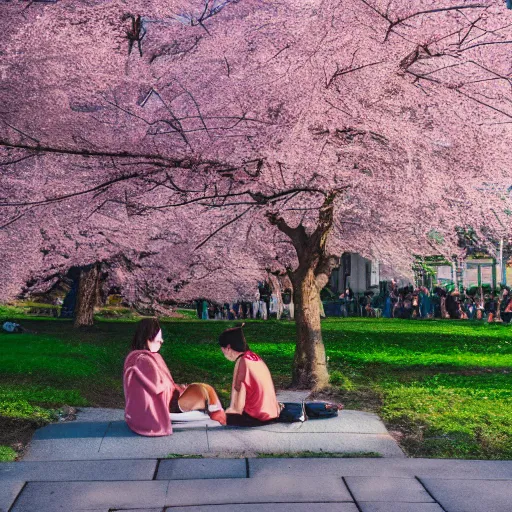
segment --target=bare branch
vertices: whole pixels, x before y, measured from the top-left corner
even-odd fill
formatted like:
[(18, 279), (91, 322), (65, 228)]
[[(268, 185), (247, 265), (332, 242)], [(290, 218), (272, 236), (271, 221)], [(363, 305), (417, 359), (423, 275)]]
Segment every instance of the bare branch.
[(392, 20), (387, 11), (384, 14), (375, 7), (367, 0), (362, 0), (360, 1), (389, 23), (384, 40), (385, 43), (388, 39), (390, 34), (396, 26), (408, 20), (418, 16), (448, 11), (470, 9), (487, 9), (489, 6), (482, 4), (476, 4), (462, 5), (419, 11), (395, 20)]
[(16, 202), (0, 202), (0, 207), (9, 207), (32, 206), (39, 206), (59, 202), (70, 198), (84, 195), (107, 188), (116, 183), (140, 177), (141, 173), (133, 173), (128, 175), (112, 179), (102, 183), (94, 187), (80, 191), (61, 195), (38, 201)]
[[(189, 159), (175, 159), (157, 154), (145, 153), (132, 153), (124, 151), (119, 152), (115, 152), (96, 150), (83, 149), (63, 148), (39, 145), (35, 146), (11, 142), (4, 139), (0, 139), (0, 147), (14, 148), (23, 149), (39, 153), (64, 154), (91, 157), (110, 157), (127, 159), (132, 158), (142, 158), (147, 160), (154, 165), (161, 165), (164, 163), (172, 167), (181, 168), (191, 168), (200, 163)], [(212, 161), (203, 161), (202, 164), (207, 164), (216, 165), (219, 164)]]
[(470, 95), (464, 92), (459, 88), (457, 87), (455, 91), (464, 96), (476, 102), (481, 105), (485, 106), (497, 112), (506, 116), (507, 117), (512, 118), (512, 114), (493, 106)]
[(8, 126), (10, 128), (14, 130), (18, 133), (22, 135), (22, 136), (30, 139), (35, 142), (39, 144), (40, 142), (39, 140), (29, 135), (17, 128), (11, 125), (4, 120), (1, 121)]
[(223, 224), (198, 245), (194, 249), (197, 250), (207, 243), (207, 242), (223, 229), (232, 224), (238, 220), (251, 210), (254, 206), (251, 206), (245, 210), (240, 214), (234, 217), (234, 218), (227, 222)]
[(458, 51), (462, 52), (467, 51), (473, 48), (490, 45), (501, 44), (512, 44), (512, 40), (509, 40), (505, 41), (493, 41), (478, 43), (469, 46), (464, 48), (459, 48)]
[(380, 64), (381, 64), (385, 61), (378, 61), (380, 62), (376, 62), (363, 65), (354, 68), (342, 69), (337, 69), (337, 70), (332, 76), (328, 83), (327, 82), (326, 88), (329, 88), (335, 80), (339, 77), (362, 69)]

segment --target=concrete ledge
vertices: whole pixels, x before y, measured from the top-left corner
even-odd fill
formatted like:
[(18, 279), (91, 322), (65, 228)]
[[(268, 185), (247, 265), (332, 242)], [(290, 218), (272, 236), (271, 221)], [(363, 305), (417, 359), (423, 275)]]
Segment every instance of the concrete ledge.
[(0, 480), (5, 481), (9, 480), (14, 481), (98, 481), (122, 481), (151, 480), (156, 470), (157, 460), (142, 460), (111, 460), (93, 461), (89, 460), (73, 461), (25, 461), (0, 464)]
[(222, 430), (208, 431), (208, 441), (211, 452), (226, 453), (289, 453), (306, 451), (319, 452), (351, 453), (358, 452), (376, 452), (385, 457), (405, 457), (402, 451), (391, 436), (380, 434), (316, 433), (300, 432), (288, 433), (270, 432), (260, 429), (265, 427), (252, 429)]
[(384, 425), (376, 415), (357, 411), (342, 411), (338, 417), (321, 420), (311, 420), (304, 423), (278, 423), (254, 428), (225, 427), (209, 419), (202, 422), (174, 423), (174, 434), (170, 436), (148, 437), (137, 435), (129, 429), (124, 419), (106, 420), (122, 417), (123, 411), (119, 409), (98, 409), (86, 408), (79, 413), (80, 421), (52, 424), (36, 431), (25, 457), (24, 461), (163, 458), (170, 454), (239, 455), (253, 455), (257, 453), (279, 453), (304, 451), (346, 453), (374, 451), (385, 457), (404, 457), (402, 450), (388, 433)]
[(92, 455), (98, 452), (108, 427), (108, 423), (94, 422), (85, 423), (69, 422), (64, 423), (51, 424), (36, 431), (31, 441), (24, 459), (25, 461), (38, 460), (71, 460), (90, 459), (95, 457)]
[(357, 506), (353, 503), (343, 502), (338, 502), (333, 507), (333, 503), (270, 503), (248, 504), (218, 505), (191, 506), (185, 507), (175, 507), (167, 510), (170, 512), (309, 512), (313, 511), (318, 512), (358, 512)]
[(503, 512), (512, 510), (512, 480), (463, 480), (453, 479), (449, 480), (430, 478), (425, 478), (420, 481), (443, 508), (445, 510), (452, 512)]
[(204, 479), (247, 478), (247, 463), (245, 459), (178, 459), (174, 460), (161, 460), (156, 477), (157, 480), (179, 480)]
[(459, 460), (447, 459), (373, 458), (345, 459), (308, 459), (306, 464), (302, 459), (249, 459), (249, 469), (251, 477), (270, 477), (274, 475), (286, 474), (291, 476), (304, 477), (311, 474), (328, 474), (339, 477), (348, 476), (419, 477), (423, 478), (462, 479), (512, 479), (512, 461)]
[(431, 503), (435, 501), (432, 498), (421, 484), (415, 478), (395, 478), (373, 477), (346, 477), (345, 482), (348, 487), (357, 501), (374, 502), (389, 502), (394, 503), (398, 502), (415, 503)]

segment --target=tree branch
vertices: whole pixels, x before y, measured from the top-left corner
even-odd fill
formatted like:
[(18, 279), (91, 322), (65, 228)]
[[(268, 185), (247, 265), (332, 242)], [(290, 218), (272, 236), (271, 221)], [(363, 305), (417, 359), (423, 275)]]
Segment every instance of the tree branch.
[(234, 218), (227, 222), (223, 224), (212, 233), (204, 240), (198, 245), (194, 249), (197, 250), (207, 243), (207, 242), (223, 229), (230, 225), (238, 220), (251, 210), (254, 206), (251, 206), (245, 210), (240, 214), (234, 217)]
[[(132, 153), (124, 151), (120, 152), (99, 151), (95, 150), (82, 149), (62, 148), (38, 145), (34, 146), (11, 142), (4, 139), (0, 139), (0, 146), (14, 148), (22, 149), (44, 153), (66, 154), (90, 157), (104, 157), (127, 158), (143, 158), (149, 160), (156, 165), (155, 161), (164, 162), (178, 168), (189, 168), (199, 163), (189, 159), (175, 159), (156, 154)], [(209, 161), (204, 161), (205, 164), (215, 164), (215, 162)]]
[(339, 266), (340, 258), (334, 255), (330, 255), (321, 258), (315, 270), (315, 281), (318, 289), (321, 290), (326, 286), (333, 269)]
[(141, 177), (141, 173), (133, 173), (128, 175), (109, 180), (97, 186), (84, 190), (62, 195), (47, 199), (38, 201), (16, 202), (9, 203), (7, 202), (0, 202), (0, 207), (9, 207), (32, 206), (37, 206), (49, 204), (62, 201), (70, 198), (84, 195), (104, 189), (116, 183), (135, 178)]
[(377, 65), (382, 63), (386, 61), (379, 61), (377, 62), (371, 63), (355, 67), (356, 68), (342, 69), (337, 69), (335, 73), (334, 73), (329, 81), (326, 85), (326, 89), (328, 89), (337, 78), (344, 75), (369, 67)]
[(295, 228), (290, 227), (283, 218), (279, 216), (276, 213), (268, 212), (265, 214), (270, 224), (275, 226), (282, 232), (288, 236), (291, 240), (297, 252), (297, 254), (301, 253), (307, 242), (308, 238), (307, 234), (303, 225), (301, 223)]

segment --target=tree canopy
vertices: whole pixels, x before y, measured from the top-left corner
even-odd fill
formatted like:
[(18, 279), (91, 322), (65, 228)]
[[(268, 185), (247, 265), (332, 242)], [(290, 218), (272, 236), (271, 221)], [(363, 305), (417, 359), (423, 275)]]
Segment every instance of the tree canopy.
[[(414, 254), (450, 251), (457, 245), (455, 226), (475, 225), (475, 218), (489, 229), (509, 229), (510, 187), (511, 82), (510, 77), (511, 14), (500, 0), (469, 2), (418, 0), (407, 2), (373, 0), (195, 1), (91, 2), (5, 3), (0, 23), (4, 36), (2, 63), (0, 233), (4, 256), (2, 298), (15, 294), (30, 275), (50, 276), (71, 266), (110, 260), (121, 274), (128, 259), (131, 266), (124, 282), (140, 270), (139, 283), (149, 278), (160, 283), (162, 294), (194, 296), (194, 283), (217, 270), (239, 290), (266, 269), (297, 269), (305, 236), (315, 238), (318, 285), (325, 283), (337, 254), (352, 249), (407, 271)], [(444, 244), (436, 243), (431, 233), (441, 233)]]

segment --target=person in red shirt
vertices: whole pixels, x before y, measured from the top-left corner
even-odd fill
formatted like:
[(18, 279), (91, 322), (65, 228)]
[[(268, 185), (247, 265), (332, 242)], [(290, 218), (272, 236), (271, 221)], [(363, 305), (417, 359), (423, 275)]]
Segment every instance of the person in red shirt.
[(163, 436), (172, 434), (172, 430), (170, 413), (171, 399), (175, 404), (174, 412), (184, 412), (206, 410), (210, 418), (225, 424), (226, 420), (222, 406), (215, 391), (211, 386), (201, 383), (195, 383), (188, 386), (180, 386), (175, 383), (167, 366), (162, 356), (158, 353), (163, 343), (162, 333), (158, 320), (154, 318), (147, 318), (139, 322), (136, 332), (132, 341), (131, 350), (124, 363), (123, 382), (125, 398), (125, 419), (130, 429), (138, 434), (146, 436)]
[(219, 337), (219, 343), (224, 356), (229, 360), (235, 362), (230, 406), (226, 411), (226, 424), (240, 426), (260, 426), (277, 420), (280, 414), (281, 406), (277, 400), (274, 386), (270, 372), (264, 361), (256, 354), (249, 349), (241, 326), (225, 330)]

